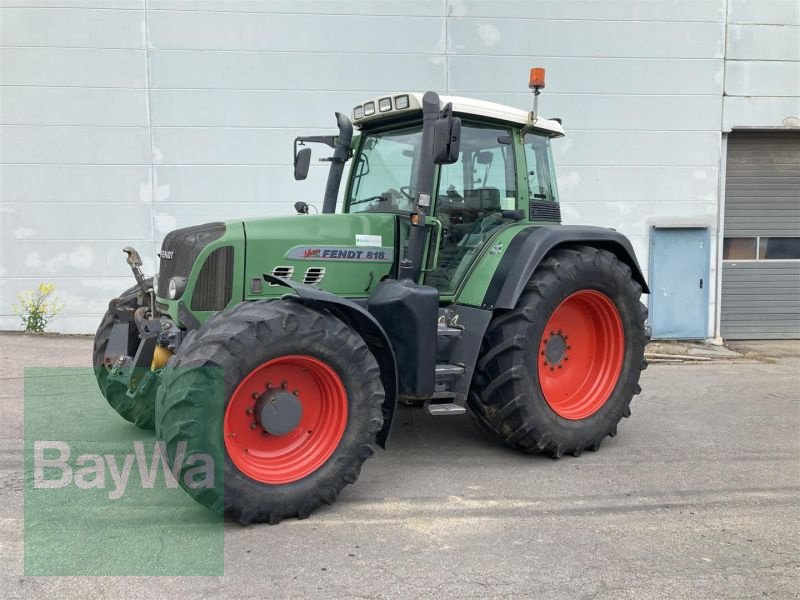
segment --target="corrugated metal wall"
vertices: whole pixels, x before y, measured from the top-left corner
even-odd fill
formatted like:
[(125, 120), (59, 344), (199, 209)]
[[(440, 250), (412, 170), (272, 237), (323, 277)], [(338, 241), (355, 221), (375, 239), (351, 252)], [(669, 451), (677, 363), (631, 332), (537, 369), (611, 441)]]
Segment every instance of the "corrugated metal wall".
[[(10, 309), (16, 292), (42, 281), (54, 281), (67, 305), (54, 330), (92, 332), (109, 298), (131, 284), (120, 248), (130, 242), (141, 250), (151, 271), (155, 249), (169, 229), (215, 219), (291, 212), (294, 201), (321, 199), (326, 166), (314, 166), (309, 181), (298, 185), (291, 178), (291, 139), (298, 133), (331, 131), (334, 110), (347, 110), (363, 98), (403, 89), (432, 90), (495, 100), (528, 109), (527, 72), (534, 64), (548, 68), (548, 84), (540, 105), (545, 115), (561, 116), (570, 135), (554, 145), (565, 221), (614, 227), (631, 237), (642, 264), (646, 265), (650, 225), (706, 225), (716, 235), (723, 91), (747, 104), (741, 110), (725, 101), (725, 118), (737, 125), (780, 125), (794, 86), (768, 82), (792, 75), (796, 24), (795, 3), (748, 0), (528, 0), (0, 0), (0, 325), (0, 329), (18, 327)], [(763, 23), (790, 24), (786, 32), (762, 34)], [(769, 64), (774, 77), (763, 75), (760, 62)], [(760, 99), (763, 90), (782, 98)]]
[[(800, 133), (733, 132), (729, 137), (725, 194), (724, 234), (726, 238), (800, 237)], [(730, 339), (800, 338), (800, 260), (727, 260), (723, 262), (721, 297), (721, 332), (723, 337)]]

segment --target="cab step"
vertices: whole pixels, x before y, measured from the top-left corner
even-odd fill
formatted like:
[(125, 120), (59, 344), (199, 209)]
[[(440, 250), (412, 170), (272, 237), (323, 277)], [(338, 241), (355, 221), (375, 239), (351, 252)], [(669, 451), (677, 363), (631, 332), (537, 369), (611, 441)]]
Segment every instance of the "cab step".
[(463, 332), (462, 328), (448, 326), (440, 323), (437, 329), (437, 335), (441, 336), (454, 337), (460, 337)]
[(451, 416), (466, 414), (466, 407), (453, 403), (442, 403), (440, 404), (426, 404), (425, 409), (428, 414), (435, 416)]
[(435, 367), (435, 376), (437, 381), (443, 378), (455, 377), (462, 375), (465, 371), (464, 366), (460, 365), (439, 363)]

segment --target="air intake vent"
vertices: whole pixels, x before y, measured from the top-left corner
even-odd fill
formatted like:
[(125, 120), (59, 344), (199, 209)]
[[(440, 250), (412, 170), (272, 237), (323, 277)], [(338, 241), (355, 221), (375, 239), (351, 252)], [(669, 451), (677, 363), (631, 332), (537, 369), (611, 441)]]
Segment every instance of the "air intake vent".
[(316, 285), (321, 282), (325, 275), (325, 267), (311, 267), (306, 270), (303, 280), (303, 283), (307, 285)]
[(561, 221), (560, 205), (555, 202), (550, 202), (532, 201), (529, 206), (530, 210), (529, 214), (532, 221), (540, 221), (560, 223)]
[[(272, 274), (273, 276), (278, 277), (285, 279), (291, 279), (293, 275), (294, 271), (294, 266), (277, 266), (273, 269)], [(277, 286), (281, 284), (270, 283), (269, 286)]]

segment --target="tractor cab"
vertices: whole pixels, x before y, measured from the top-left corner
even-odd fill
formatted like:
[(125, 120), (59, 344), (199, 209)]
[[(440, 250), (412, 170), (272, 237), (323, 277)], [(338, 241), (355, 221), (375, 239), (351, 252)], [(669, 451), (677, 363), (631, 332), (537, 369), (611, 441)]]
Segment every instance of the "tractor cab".
[[(426, 221), (429, 232), (424, 281), (446, 295), (453, 295), (473, 260), (498, 230), (521, 221), (537, 220), (559, 222), (558, 199), (550, 140), (565, 135), (559, 121), (531, 117), (530, 113), (498, 104), (466, 98), (444, 96), (439, 99), (441, 108), (450, 110), (461, 120), (459, 146), (453, 161), (433, 165), (433, 191)], [(393, 213), (407, 217), (415, 211), (417, 177), (426, 162), (422, 147), (422, 94), (407, 93), (373, 99), (353, 108), (353, 122), (360, 133), (354, 144), (351, 171), (345, 191), (342, 211), (348, 213)]]
[[(451, 160), (436, 162), (423, 147), (423, 93), (402, 93), (368, 100), (352, 109), (352, 122), (359, 134), (351, 136), (349, 120), (337, 113), (340, 130), (352, 143), (349, 153), (350, 170), (339, 203), (340, 211), (346, 214), (397, 214), (399, 255), (406, 257), (414, 220), (419, 213), (417, 203), (419, 193), (425, 199), (430, 195), (430, 205), (424, 205), (425, 251), (420, 266), (423, 282), (438, 289), (444, 297), (454, 297), (471, 264), (498, 230), (523, 222), (559, 223), (560, 215), (550, 140), (565, 135), (560, 122), (537, 117), (528, 112), (495, 103), (460, 97), (439, 96), (433, 108), (441, 122), (449, 114), (459, 120), (459, 136)], [(299, 146), (308, 142), (321, 142), (336, 148), (339, 137), (313, 136), (296, 140), (296, 177), (305, 179), (310, 151)], [(430, 193), (418, 189), (420, 175), (432, 183)]]

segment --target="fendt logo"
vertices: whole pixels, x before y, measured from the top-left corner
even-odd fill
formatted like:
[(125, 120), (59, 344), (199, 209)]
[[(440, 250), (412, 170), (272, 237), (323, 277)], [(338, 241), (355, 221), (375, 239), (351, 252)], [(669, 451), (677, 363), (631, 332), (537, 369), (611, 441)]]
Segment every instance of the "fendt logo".
[[(195, 454), (186, 458), (186, 441), (177, 443), (176, 460), (171, 471), (168, 466), (166, 448), (163, 441), (155, 443), (149, 465), (143, 442), (133, 441), (133, 454), (117, 456), (113, 454), (81, 454), (70, 464), (71, 449), (64, 441), (34, 441), (34, 489), (53, 489), (64, 488), (74, 483), (78, 489), (109, 489), (108, 496), (109, 500), (117, 500), (124, 495), (128, 485), (134, 462), (136, 463), (142, 488), (149, 489), (155, 488), (159, 470), (163, 470), (163, 479), (167, 488), (177, 488), (180, 474), (185, 465), (197, 465), (183, 471), (183, 485), (191, 489), (214, 488), (214, 475), (213, 460), (208, 454)], [(45, 458), (46, 450), (50, 456)], [(45, 476), (46, 469), (49, 477)]]

